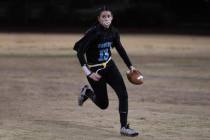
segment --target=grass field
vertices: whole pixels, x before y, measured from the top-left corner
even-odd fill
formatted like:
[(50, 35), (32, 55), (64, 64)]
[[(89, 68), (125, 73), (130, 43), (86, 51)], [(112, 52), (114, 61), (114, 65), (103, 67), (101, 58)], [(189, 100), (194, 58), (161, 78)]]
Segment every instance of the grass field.
[(134, 138), (120, 137), (119, 130), (118, 102), (117, 97), (111, 88), (108, 87), (110, 103), (108, 110), (103, 111), (97, 108), (91, 101), (87, 101), (83, 107), (77, 107), (77, 97), (81, 86), (87, 83), (86, 79), (72, 50), (74, 42), (80, 38), (81, 34), (34, 34), (0, 33), (0, 140), (107, 140), (125, 140), (129, 139), (140, 140), (210, 140), (210, 37), (206, 36), (157, 35), (129, 34), (122, 34), (121, 39), (133, 64), (143, 72), (145, 78), (144, 85), (140, 86), (135, 86), (129, 83), (125, 76), (126, 66), (113, 49), (113, 58), (117, 63), (124, 78), (129, 95), (129, 122), (132, 127), (140, 131), (140, 136)]

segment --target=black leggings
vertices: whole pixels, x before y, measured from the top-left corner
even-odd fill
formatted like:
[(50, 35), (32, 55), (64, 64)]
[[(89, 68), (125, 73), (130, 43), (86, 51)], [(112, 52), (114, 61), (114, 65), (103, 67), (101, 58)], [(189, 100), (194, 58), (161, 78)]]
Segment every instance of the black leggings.
[[(102, 77), (100, 80), (101, 81), (95, 81), (91, 79), (88, 76), (88, 80), (91, 86), (94, 91), (95, 97), (93, 101), (98, 107), (102, 109), (106, 109), (108, 107), (109, 103), (107, 92), (107, 83), (113, 88), (117, 95), (119, 100), (119, 109), (121, 124), (121, 126), (125, 126), (127, 123), (128, 104), (128, 96), (125, 84), (124, 83), (122, 76), (119, 71), (113, 60), (110, 60), (105, 69), (103, 69), (98, 72)], [(95, 71), (101, 68), (100, 66), (96, 67), (90, 69), (95, 72)]]

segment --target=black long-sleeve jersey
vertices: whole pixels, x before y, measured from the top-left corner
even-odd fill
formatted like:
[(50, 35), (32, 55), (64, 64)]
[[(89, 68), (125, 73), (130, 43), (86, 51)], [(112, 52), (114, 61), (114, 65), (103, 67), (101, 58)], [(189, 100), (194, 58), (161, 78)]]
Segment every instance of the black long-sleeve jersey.
[[(127, 55), (127, 54), (120, 41), (120, 37), (118, 31), (113, 27), (108, 28), (108, 29), (103, 27), (103, 26), (99, 24), (97, 25), (92, 27), (87, 31), (82, 39), (82, 42), (77, 49), (77, 54), (79, 61), (81, 65), (82, 66), (86, 64), (90, 64), (90, 65), (102, 63), (107, 61), (111, 56), (111, 50), (112, 48), (116, 48), (117, 51), (120, 55), (124, 61), (128, 68), (132, 65)], [(86, 59), (85, 57), (86, 54)]]

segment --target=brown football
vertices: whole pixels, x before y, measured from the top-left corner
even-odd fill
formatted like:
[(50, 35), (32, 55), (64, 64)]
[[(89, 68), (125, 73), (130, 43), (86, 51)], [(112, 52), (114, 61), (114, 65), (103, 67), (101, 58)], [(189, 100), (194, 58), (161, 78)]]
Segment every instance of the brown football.
[(132, 84), (139, 85), (143, 84), (143, 77), (142, 73), (138, 70), (134, 70), (132, 71), (127, 71), (127, 73), (126, 74), (128, 79)]

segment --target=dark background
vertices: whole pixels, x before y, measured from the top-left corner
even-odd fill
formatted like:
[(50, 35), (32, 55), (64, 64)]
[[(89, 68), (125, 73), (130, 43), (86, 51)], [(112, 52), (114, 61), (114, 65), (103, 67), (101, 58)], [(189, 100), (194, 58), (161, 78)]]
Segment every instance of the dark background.
[(210, 29), (210, 0), (0, 0), (0, 31), (8, 31), (12, 30), (17, 31), (61, 31), (63, 32), (82, 31), (96, 22), (96, 9), (104, 5), (104, 4), (110, 6), (113, 11), (115, 20), (113, 24), (124, 31), (135, 32), (169, 32), (192, 33), (203, 33), (201, 34), (209, 33)]

